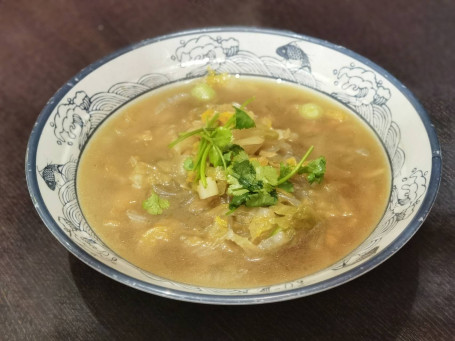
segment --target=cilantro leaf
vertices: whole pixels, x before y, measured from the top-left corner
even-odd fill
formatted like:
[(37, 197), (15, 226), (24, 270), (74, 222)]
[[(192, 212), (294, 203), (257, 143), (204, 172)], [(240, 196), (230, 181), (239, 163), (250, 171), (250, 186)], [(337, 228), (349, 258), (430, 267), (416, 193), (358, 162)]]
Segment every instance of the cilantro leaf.
[(277, 187), (282, 189), (290, 193), (293, 193), (294, 191), (294, 187), (292, 183), (288, 180), (277, 186)]
[(287, 181), (293, 176), (300, 170), (300, 168), (308, 156), (310, 155), (314, 148), (314, 146), (311, 146), (307, 151), (304, 156), (300, 159), (299, 163), (289, 172), (284, 176), (279, 178), (278, 182), (278, 186), (279, 185)]
[(232, 155), (235, 156), (239, 154), (239, 153), (243, 151), (244, 153), (244, 149), (240, 146), (236, 144), (233, 144), (228, 147), (228, 148), (231, 153), (232, 151)]
[(223, 149), (231, 143), (232, 139), (232, 133), (230, 129), (222, 127), (218, 127), (211, 133), (210, 137), (212, 141), (212, 143), (219, 147), (219, 148)]
[(229, 165), (231, 161), (233, 153), (232, 151), (228, 151), (228, 152), (223, 153), (223, 158), (225, 161), (227, 165)]
[(240, 195), (233, 196), (231, 201), (229, 204), (229, 209), (232, 211), (239, 207), (240, 206), (246, 203), (250, 196), (250, 194), (251, 193), (247, 192)]
[(256, 178), (261, 181), (265, 183), (267, 183), (273, 186), (277, 186), (278, 178), (278, 174), (276, 170), (271, 166), (256, 166), (255, 171), (256, 169)]
[(234, 163), (232, 169), (232, 176), (238, 179), (239, 184), (250, 191), (256, 191), (262, 188), (262, 183), (256, 179), (256, 172), (254, 167), (248, 159), (243, 161)]
[(310, 184), (314, 183), (315, 182), (319, 183), (323, 180), (326, 169), (326, 161), (325, 157), (322, 156), (310, 162), (305, 166), (300, 168), (298, 172), (299, 174), (303, 174), (304, 173), (308, 174), (307, 179)]
[(235, 116), (235, 128), (238, 129), (244, 129), (251, 128), (256, 126), (254, 121), (243, 109), (236, 107), (234, 107), (235, 111), (234, 118)]
[(214, 165), (215, 167), (220, 166), (224, 165), (223, 164), (221, 157), (217, 149), (215, 148), (211, 148), (208, 155), (210, 163)]
[(240, 161), (237, 161), (232, 168), (234, 174), (235, 172), (237, 178), (243, 177), (247, 178), (251, 181), (254, 181), (255, 179), (256, 172), (254, 167), (248, 159)]
[(257, 193), (251, 194), (246, 201), (245, 204), (248, 207), (262, 207), (275, 205), (278, 202), (277, 193), (275, 189), (274, 189), (270, 192), (268, 192), (264, 190)]
[(233, 196), (229, 206), (231, 212), (241, 205), (245, 205), (248, 207), (270, 206), (276, 204), (278, 200), (275, 187), (277, 183), (278, 175), (275, 169), (270, 166), (260, 166), (255, 167), (256, 163), (249, 160), (247, 154), (242, 151), (234, 158), (232, 166), (228, 168), (227, 182), (229, 183), (228, 194)]
[(226, 164), (229, 165), (231, 164), (232, 159), (236, 156), (241, 152), (244, 151), (243, 148), (238, 145), (234, 144), (233, 144), (224, 148), (223, 159), (224, 159)]
[(228, 175), (227, 177), (227, 181), (229, 185), (227, 192), (229, 195), (233, 196), (237, 196), (242, 195), (249, 192), (248, 189), (245, 188), (239, 183), (238, 179), (231, 175)]
[(280, 176), (278, 177), (282, 178), (286, 176), (291, 173), (292, 169), (293, 168), (289, 165), (282, 162), (280, 164)]
[(165, 199), (161, 199), (157, 194), (153, 192), (149, 198), (144, 201), (143, 200), (142, 206), (149, 214), (156, 215), (162, 214), (164, 209), (169, 209), (170, 205), (169, 201)]
[[(292, 172), (292, 168), (288, 165), (283, 163), (280, 163), (280, 173), (279, 178), (283, 178), (285, 177)], [(294, 187), (292, 183), (288, 180), (286, 180), (286, 181), (278, 185), (278, 187), (286, 191), (291, 193), (294, 191)]]
[(241, 162), (247, 160), (249, 160), (249, 157), (247, 153), (243, 150), (236, 155), (234, 157), (232, 161), (233, 163), (237, 162)]

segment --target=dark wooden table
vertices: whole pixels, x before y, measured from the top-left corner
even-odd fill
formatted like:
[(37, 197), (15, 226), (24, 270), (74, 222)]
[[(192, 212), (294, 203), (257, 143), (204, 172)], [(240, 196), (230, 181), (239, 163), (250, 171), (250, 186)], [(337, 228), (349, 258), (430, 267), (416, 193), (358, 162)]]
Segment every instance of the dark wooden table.
[[(404, 340), (455, 340), (455, 290), (453, 284), (455, 269), (455, 173), (455, 1), (400, 0), (396, 1), (259, 1), (196, 0), (190, 1), (16, 1), (0, 0), (0, 336), (1, 340), (209, 339)], [(192, 304), (169, 300), (140, 292), (104, 277), (78, 260), (53, 238), (39, 218), (30, 200), (24, 177), (24, 155), (29, 134), (40, 110), (59, 87), (86, 65), (120, 48), (143, 39), (190, 28), (224, 25), (249, 25), (286, 29), (327, 40), (354, 50), (387, 69), (411, 89), (429, 113), (442, 143), (444, 170), (439, 196), (427, 220), (408, 244), (387, 262), (360, 278), (330, 291), (292, 301), (259, 306), (229, 307)]]

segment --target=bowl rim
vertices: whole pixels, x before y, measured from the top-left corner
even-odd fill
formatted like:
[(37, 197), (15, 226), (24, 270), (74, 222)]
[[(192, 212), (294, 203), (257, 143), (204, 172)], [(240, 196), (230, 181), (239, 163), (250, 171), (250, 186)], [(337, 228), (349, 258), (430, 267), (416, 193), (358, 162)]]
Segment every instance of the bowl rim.
[[(387, 71), (370, 60), (344, 47), (313, 37), (284, 30), (245, 26), (227, 26), (200, 28), (181, 31), (143, 40), (120, 49), (96, 61), (83, 69), (63, 85), (49, 100), (39, 115), (32, 130), (27, 146), (25, 161), (25, 169), (27, 186), (34, 206), (45, 225), (58, 241), (69, 251), (80, 260), (92, 268), (114, 280), (145, 292), (178, 300), (198, 303), (232, 305), (239, 305), (268, 303), (282, 301), (310, 295), (336, 287), (362, 275), (379, 265), (398, 251), (413, 236), (423, 223), (435, 201), (441, 181), (442, 163), (441, 148), (434, 127), (426, 111), (407, 87)], [(332, 278), (310, 285), (278, 292), (270, 292), (262, 294), (246, 295), (219, 295), (171, 289), (140, 280), (125, 274), (101, 262), (87, 252), (70, 239), (58, 225), (49, 212), (38, 187), (38, 179), (36, 169), (36, 159), (38, 143), (47, 120), (61, 100), (74, 86), (88, 75), (103, 65), (116, 58), (140, 47), (152, 44), (160, 41), (189, 35), (220, 32), (229, 32), (269, 34), (298, 39), (319, 45), (339, 52), (363, 63), (383, 76), (397, 88), (411, 104), (419, 115), (428, 136), (432, 153), (431, 175), (426, 194), (419, 209), (400, 235), (374, 257), (366, 262)]]

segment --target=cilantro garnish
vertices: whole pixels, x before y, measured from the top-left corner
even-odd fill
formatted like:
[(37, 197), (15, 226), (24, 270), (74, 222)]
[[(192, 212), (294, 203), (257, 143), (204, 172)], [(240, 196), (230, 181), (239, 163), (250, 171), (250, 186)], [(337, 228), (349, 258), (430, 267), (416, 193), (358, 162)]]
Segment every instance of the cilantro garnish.
[(248, 115), (244, 110), (240, 108), (234, 107), (235, 111), (235, 128), (238, 129), (245, 129), (255, 127), (255, 123), (253, 119), (250, 117)]
[(269, 184), (273, 186), (277, 186), (278, 182), (278, 178), (279, 176), (275, 168), (271, 166), (264, 166), (256, 165), (256, 175), (257, 179)]
[[(282, 163), (280, 163), (280, 171), (279, 178), (283, 178), (290, 174), (292, 170), (292, 167), (286, 164)], [(288, 180), (285, 181), (278, 185), (278, 187), (286, 191), (291, 193), (294, 191), (294, 187), (292, 183)]]
[[(236, 160), (237, 156), (233, 161), (233, 164), (227, 169), (227, 180), (229, 184), (228, 193), (233, 197), (229, 205), (230, 212), (242, 205), (249, 207), (271, 206), (277, 203), (278, 199), (275, 187), (278, 175), (272, 166), (260, 166), (256, 167), (249, 159), (244, 159)], [(243, 152), (238, 155), (242, 157), (247, 154)], [(276, 175), (270, 175), (273, 171)]]
[(225, 127), (229, 127), (233, 126), (236, 129), (245, 129), (252, 128), (256, 126), (254, 120), (247, 114), (245, 110), (244, 110), (249, 103), (254, 100), (254, 97), (253, 97), (244, 102), (240, 107), (234, 106), (233, 107), (235, 111), (235, 113), (228, 122), (227, 121)]
[(300, 168), (298, 172), (300, 174), (304, 174), (304, 173), (308, 174), (307, 179), (310, 184), (314, 183), (315, 182), (319, 183), (323, 180), (326, 169), (326, 161), (325, 157), (322, 156), (310, 162), (305, 166)]
[(241, 152), (238, 156), (234, 158), (232, 166), (228, 168), (227, 173), (228, 173), (227, 180), (229, 184), (228, 194), (233, 196), (229, 205), (230, 213), (243, 204), (248, 207), (261, 207), (275, 205), (278, 201), (276, 189), (278, 187), (291, 192), (293, 191), (293, 184), (288, 180), (300, 170), (303, 163), (313, 150), (313, 146), (311, 146), (299, 162), (294, 168), (281, 164), (279, 176), (276, 169), (270, 166), (261, 166), (249, 160), (245, 152)]
[[(245, 107), (250, 101), (246, 101), (241, 107), (234, 107), (235, 111), (224, 125), (220, 125), (219, 113), (215, 113), (207, 120), (205, 127), (181, 134), (178, 138), (169, 144), (169, 148), (192, 136), (199, 136), (200, 140), (195, 158), (188, 157), (184, 162), (183, 167), (188, 171), (194, 171), (194, 181), (199, 182), (206, 188), (207, 187), (206, 168), (211, 165), (215, 167), (223, 166), (228, 184), (227, 193), (231, 198), (229, 205), (230, 213), (242, 205), (249, 207), (263, 207), (275, 205), (278, 201), (277, 187), (289, 192), (294, 192), (294, 187), (290, 180), (295, 174), (307, 174), (307, 179), (310, 184), (314, 182), (320, 183), (324, 177), (326, 161), (323, 156), (304, 165), (303, 164), (313, 150), (313, 146), (311, 146), (295, 167), (282, 163), (279, 170), (269, 165), (261, 165), (258, 161), (250, 159), (248, 155), (242, 147), (232, 143), (233, 138), (232, 129), (248, 129), (256, 126), (254, 120), (245, 112)], [(143, 205), (152, 214), (160, 214), (169, 204), (165, 199), (163, 204), (156, 194), (152, 195)]]
[[(192, 136), (198, 135), (201, 139), (199, 145), (197, 154), (191, 169), (196, 172), (195, 177), (195, 181), (201, 180), (202, 186), (207, 187), (206, 172), (207, 160), (214, 166), (222, 166), (226, 170), (232, 156), (238, 154), (240, 146), (235, 145), (231, 145), (232, 139), (232, 129), (245, 129), (255, 127), (254, 121), (243, 109), (246, 103), (239, 108), (234, 107), (235, 112), (232, 116), (223, 126), (218, 122), (219, 113), (214, 114), (208, 122), (205, 127), (181, 134), (178, 138), (169, 144), (170, 149), (175, 145)], [(190, 165), (189, 161), (185, 161), (184, 168), (189, 170)]]
[(314, 146), (311, 146), (296, 166), (287, 174), (279, 179), (278, 181), (278, 185), (285, 183), (288, 180), (295, 174), (297, 173), (304, 162), (309, 155), (310, 155), (314, 148)]
[(144, 201), (143, 200), (142, 206), (149, 214), (156, 215), (162, 214), (164, 209), (166, 209), (170, 207), (169, 201), (165, 199), (161, 199), (156, 193), (152, 193), (149, 198)]

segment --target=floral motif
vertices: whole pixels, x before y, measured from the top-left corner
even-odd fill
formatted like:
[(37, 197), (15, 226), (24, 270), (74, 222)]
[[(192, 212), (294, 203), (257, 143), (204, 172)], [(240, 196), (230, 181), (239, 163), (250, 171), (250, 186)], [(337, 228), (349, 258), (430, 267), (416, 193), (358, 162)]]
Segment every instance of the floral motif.
[(391, 96), (391, 91), (383, 86), (381, 81), (378, 81), (376, 74), (372, 71), (352, 64), (348, 67), (343, 67), (333, 72), (336, 77), (334, 85), (338, 86), (340, 90), (332, 93), (333, 96), (337, 98), (350, 107), (367, 121), (373, 128), (383, 143), (392, 162), (393, 176), (397, 177), (405, 161), (405, 156), (404, 152), (399, 146), (401, 135), (399, 127), (397, 123), (393, 121), (392, 113), (387, 104)]
[(188, 78), (196, 77), (206, 75), (208, 65), (216, 71), (222, 73), (267, 76), (269, 77), (278, 78), (299, 84), (315, 88), (317, 87), (317, 83), (311, 72), (311, 68), (309, 59), (299, 41), (294, 41), (276, 48), (276, 53), (280, 58), (269, 56), (259, 56), (251, 51), (245, 50), (240, 48), (239, 40), (233, 37), (223, 39), (219, 37), (213, 38), (207, 35), (205, 35), (185, 41), (181, 41), (181, 46), (177, 48), (173, 57), (175, 60), (179, 61), (181, 67), (188, 70), (186, 74)]

